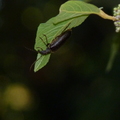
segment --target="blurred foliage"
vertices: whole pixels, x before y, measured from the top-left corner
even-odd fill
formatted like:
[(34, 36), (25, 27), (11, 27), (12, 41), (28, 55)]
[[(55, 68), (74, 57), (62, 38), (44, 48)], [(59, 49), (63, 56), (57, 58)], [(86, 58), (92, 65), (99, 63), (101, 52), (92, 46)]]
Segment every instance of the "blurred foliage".
[[(0, 119), (3, 120), (72, 120), (119, 120), (120, 118), (119, 110), (120, 98), (120, 76), (119, 72), (120, 68), (120, 64), (119, 59), (120, 59), (119, 48), (117, 49), (111, 69), (107, 73), (105, 70), (111, 56), (111, 52), (113, 44), (119, 46), (120, 33), (115, 33), (115, 29), (112, 21), (106, 20), (94, 15), (92, 15), (80, 26), (74, 29), (71, 37), (56, 53), (52, 54), (49, 64), (38, 72), (34, 74), (33, 69), (29, 70), (30, 66), (36, 58), (37, 53), (27, 50), (25, 47), (32, 49), (34, 45), (37, 27), (40, 23), (45, 22), (50, 18), (58, 14), (60, 5), (67, 1), (61, 0), (1, 0), (0, 3)], [(112, 11), (113, 7), (119, 3), (119, 0), (91, 0), (90, 2), (95, 5), (99, 7), (103, 7), (105, 12), (112, 15)]]

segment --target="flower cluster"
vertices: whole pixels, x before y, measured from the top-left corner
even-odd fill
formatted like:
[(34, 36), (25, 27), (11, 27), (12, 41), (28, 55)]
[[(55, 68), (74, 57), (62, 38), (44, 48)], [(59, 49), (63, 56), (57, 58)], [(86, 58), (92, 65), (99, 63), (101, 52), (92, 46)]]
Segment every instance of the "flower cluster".
[(117, 8), (116, 6), (113, 10), (113, 14), (116, 19), (116, 22), (115, 20), (114, 24), (116, 28), (116, 32), (119, 32), (120, 30), (120, 5), (119, 3)]

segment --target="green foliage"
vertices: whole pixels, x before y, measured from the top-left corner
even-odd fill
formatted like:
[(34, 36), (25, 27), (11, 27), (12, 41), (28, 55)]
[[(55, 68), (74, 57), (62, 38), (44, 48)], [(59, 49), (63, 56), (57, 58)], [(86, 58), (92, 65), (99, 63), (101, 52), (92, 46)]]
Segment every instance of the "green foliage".
[(118, 43), (114, 43), (111, 45), (111, 49), (110, 56), (106, 69), (106, 72), (109, 72), (111, 69), (115, 58), (118, 52), (119, 46), (119, 44)]
[[(40, 38), (41, 38), (46, 42), (50, 43), (58, 36), (63, 32), (69, 29), (71, 29), (79, 25), (91, 14), (99, 14), (100, 10), (95, 6), (91, 4), (86, 3), (81, 1), (69, 1), (61, 5), (60, 9), (60, 13), (55, 17), (52, 18), (45, 23), (40, 24), (37, 31), (36, 40), (34, 48), (36, 51), (41, 50), (41, 47), (44, 51), (46, 49), (46, 45), (44, 44)], [(35, 72), (37, 71), (46, 65), (49, 59), (50, 55), (51, 54), (46, 55), (42, 55), (42, 57), (38, 52), (37, 60), (35, 64), (34, 70)], [(46, 36), (46, 37), (44, 36), (45, 34)], [(47, 41), (46, 39), (47, 36)]]

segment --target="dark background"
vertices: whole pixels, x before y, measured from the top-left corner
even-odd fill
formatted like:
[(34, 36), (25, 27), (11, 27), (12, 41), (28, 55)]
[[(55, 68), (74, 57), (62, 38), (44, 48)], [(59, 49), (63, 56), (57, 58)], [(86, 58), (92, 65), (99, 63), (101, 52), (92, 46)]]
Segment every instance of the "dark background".
[[(33, 67), (30, 71), (30, 66), (36, 59), (37, 52), (30, 51), (25, 47), (32, 49), (34, 48), (36, 33), (38, 25), (45, 22), (52, 17), (58, 14), (60, 5), (67, 1), (63, 0), (0, 0), (0, 119), (3, 120), (120, 120), (120, 61), (120, 54), (118, 49), (111, 68), (106, 73), (106, 68), (108, 63), (110, 59), (111, 53), (116, 47), (111, 51), (111, 47), (114, 43), (119, 46), (120, 33), (115, 33), (115, 28), (113, 22), (109, 20), (105, 20), (95, 15), (91, 15), (87, 18), (83, 24), (73, 29), (72, 36), (56, 53), (52, 54), (49, 63), (43, 68), (36, 73), (33, 72)], [(94, 4), (99, 7), (104, 7), (104, 11), (108, 14), (112, 15), (113, 7), (118, 5), (119, 0), (91, 0), (90, 3)]]

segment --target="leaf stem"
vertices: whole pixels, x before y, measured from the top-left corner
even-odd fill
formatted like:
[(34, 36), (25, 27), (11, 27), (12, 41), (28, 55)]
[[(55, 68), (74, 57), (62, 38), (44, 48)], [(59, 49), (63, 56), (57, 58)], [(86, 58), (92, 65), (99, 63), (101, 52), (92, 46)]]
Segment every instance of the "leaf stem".
[(102, 10), (101, 9), (98, 15), (104, 19), (107, 19), (115, 21), (118, 20), (113, 16), (111, 16), (107, 14)]

